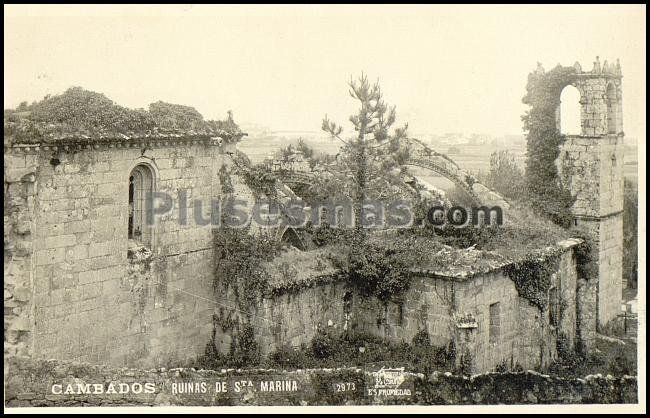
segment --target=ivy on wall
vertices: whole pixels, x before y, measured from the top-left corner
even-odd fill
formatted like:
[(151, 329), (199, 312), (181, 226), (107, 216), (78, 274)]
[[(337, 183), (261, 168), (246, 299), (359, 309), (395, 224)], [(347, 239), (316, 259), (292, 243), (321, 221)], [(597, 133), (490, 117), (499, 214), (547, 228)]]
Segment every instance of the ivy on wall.
[(265, 196), (272, 199), (277, 198), (277, 193), (276, 176), (272, 173), (263, 165), (252, 165), (243, 175), (245, 184), (256, 194)]
[(232, 183), (232, 179), (229, 171), (226, 165), (222, 165), (218, 172), (219, 181), (221, 186), (221, 192), (224, 194), (231, 194), (235, 191)]
[[(239, 329), (226, 356), (219, 353), (215, 344), (213, 330), (213, 340), (207, 344), (205, 355), (199, 359), (199, 363), (207, 367), (215, 367), (228, 364), (238, 367), (257, 365), (260, 360), (259, 348), (254, 337), (254, 330), (250, 323), (253, 313), (269, 287), (268, 276), (262, 266), (265, 261), (270, 261), (278, 255), (282, 244), (267, 235), (252, 236), (247, 228), (235, 228), (227, 226), (226, 220), (230, 215), (227, 204), (222, 213), (221, 227), (214, 229), (213, 238), (215, 257), (215, 264), (213, 278), (213, 289), (216, 295), (232, 292), (236, 306), (230, 307), (244, 315), (235, 318), (232, 311), (226, 315), (223, 309), (213, 319), (215, 330), (218, 325), (224, 332)], [(229, 173), (219, 174), (223, 176), (222, 185), (226, 184), (226, 190), (232, 190), (232, 184), (228, 181)]]
[(558, 65), (552, 71), (531, 73), (528, 78), (527, 92), (522, 101), (531, 107), (522, 117), (527, 138), (526, 180), (528, 193), (533, 207), (540, 211), (554, 222), (566, 228), (570, 226), (573, 218), (570, 211), (575, 199), (568, 190), (561, 183), (555, 162), (559, 156), (560, 148), (565, 138), (557, 128), (556, 121), (556, 110), (560, 103), (560, 96), (562, 89), (573, 81), (576, 70), (572, 67), (563, 67)]
[[(240, 308), (247, 311), (255, 308), (262, 297), (269, 290), (268, 275), (262, 266), (264, 262), (271, 261), (279, 254), (283, 244), (274, 239), (271, 235), (263, 233), (251, 236), (249, 227), (243, 228), (230, 227), (228, 220), (235, 214), (232, 212), (235, 190), (231, 171), (223, 164), (218, 173), (222, 192), (226, 197), (221, 213), (221, 227), (214, 229), (215, 269), (213, 285), (214, 290), (218, 293), (224, 290), (232, 290)], [(274, 177), (270, 174), (257, 166), (252, 166), (250, 160), (244, 153), (238, 151), (230, 155), (234, 164), (233, 171), (244, 180), (245, 184), (250, 188), (257, 199), (262, 195), (272, 199), (277, 197), (277, 191)]]
[(220, 293), (224, 289), (233, 291), (236, 300), (240, 308), (247, 311), (255, 307), (268, 288), (268, 276), (262, 266), (263, 262), (270, 261), (280, 253), (281, 244), (272, 238), (264, 235), (253, 236), (245, 229), (222, 226), (214, 231), (215, 264), (215, 271), (213, 285), (215, 292)]
[(547, 258), (543, 259), (534, 258), (530, 257), (523, 260), (504, 267), (504, 272), (514, 283), (519, 295), (529, 301), (543, 312), (547, 307), (549, 302), (548, 297), (548, 292), (552, 285), (552, 275), (559, 269), (560, 255), (552, 255)]
[(589, 280), (598, 277), (598, 259), (599, 255), (597, 249), (598, 245), (592, 233), (587, 230), (580, 228), (572, 228), (573, 236), (582, 240), (583, 242), (576, 246), (574, 250), (574, 256), (576, 260), (576, 265), (577, 275), (579, 279)]
[(244, 324), (232, 341), (229, 351), (224, 354), (220, 353), (216, 348), (213, 335), (213, 340), (207, 344), (204, 354), (198, 357), (195, 362), (194, 367), (202, 369), (217, 369), (223, 367), (254, 367), (259, 365), (262, 358), (259, 345), (255, 340), (253, 328), (248, 324)]
[(237, 174), (242, 178), (244, 182), (252, 191), (256, 198), (265, 198), (276, 199), (278, 194), (277, 191), (278, 187), (277, 178), (264, 164), (253, 165), (247, 155), (238, 150), (230, 155), (234, 164), (234, 168)]

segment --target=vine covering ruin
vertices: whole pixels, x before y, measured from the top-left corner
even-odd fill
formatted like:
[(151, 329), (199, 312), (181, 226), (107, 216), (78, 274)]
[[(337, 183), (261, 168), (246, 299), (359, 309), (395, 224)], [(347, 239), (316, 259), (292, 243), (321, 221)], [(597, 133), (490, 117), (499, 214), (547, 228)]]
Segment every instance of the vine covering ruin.
[(528, 195), (533, 207), (537, 208), (554, 222), (564, 227), (569, 227), (572, 219), (570, 209), (575, 199), (567, 188), (562, 185), (555, 162), (560, 154), (560, 147), (565, 138), (557, 128), (556, 121), (556, 114), (562, 89), (572, 82), (577, 69), (572, 67), (563, 67), (559, 65), (549, 72), (537, 71), (528, 75), (527, 92), (523, 99), (523, 103), (529, 105), (530, 109), (522, 116), (527, 137), (526, 179)]
[(557, 255), (552, 255), (545, 259), (529, 257), (519, 262), (516, 262), (504, 267), (504, 272), (514, 283), (519, 296), (523, 297), (543, 311), (547, 308), (549, 302), (548, 293), (553, 284), (552, 279), (552, 275), (558, 271), (560, 257)]

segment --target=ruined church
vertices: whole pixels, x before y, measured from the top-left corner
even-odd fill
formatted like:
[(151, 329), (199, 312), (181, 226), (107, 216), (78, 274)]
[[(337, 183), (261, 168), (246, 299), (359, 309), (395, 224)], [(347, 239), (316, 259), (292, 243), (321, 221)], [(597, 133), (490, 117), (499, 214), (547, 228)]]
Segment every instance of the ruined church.
[[(207, 343), (226, 353), (233, 339), (232, 331), (215, 322), (215, 315), (231, 314), (234, 319), (247, 317), (232, 305), (229, 294), (215, 294), (213, 289), (214, 257), (212, 225), (199, 225), (191, 215), (185, 224), (179, 222), (181, 208), (177, 203), (152, 227), (145, 220), (144, 197), (154, 191), (176, 196), (180, 190), (186, 191), (191, 212), (194, 200), (210, 201), (223, 193), (218, 171), (233, 164), (231, 156), (244, 132), (217, 126), (186, 129), (170, 127), (143, 130), (79, 131), (22, 123), (23, 115), (5, 113), (4, 162), (4, 253), (5, 355), (68, 360), (128, 367), (159, 367), (182, 363), (203, 353)], [(410, 341), (417, 332), (425, 328), (435, 344), (455, 343), (458, 352), (471, 354), (474, 372), (489, 371), (504, 362), (530, 368), (545, 367), (557, 357), (557, 340), (561, 334), (570, 346), (589, 351), (598, 328), (606, 326), (620, 311), (622, 284), (623, 125), (620, 66), (596, 63), (591, 71), (584, 71), (578, 63), (568, 83), (580, 91), (581, 134), (567, 136), (556, 163), (563, 181), (577, 199), (572, 209), (575, 224), (588, 227), (597, 243), (597, 275), (582, 278), (576, 250), (579, 238), (550, 243), (537, 254), (540, 259), (554, 257), (552, 280), (543, 309), (522, 296), (506, 272), (511, 261), (494, 264), (478, 273), (451, 265), (447, 267), (413, 266), (413, 284), (403, 299), (386, 304), (358, 296), (341, 282), (320, 280), (333, 271), (315, 271), (315, 283), (295, 293), (276, 292), (262, 301), (253, 317), (249, 319), (264, 355), (284, 345), (296, 347), (311, 340), (320, 326), (358, 329), (396, 342)], [(494, 204), (499, 196), (470, 182), (455, 163), (424, 153), (412, 162), (446, 176), (483, 202)], [(250, 195), (244, 184), (235, 184), (236, 194)]]

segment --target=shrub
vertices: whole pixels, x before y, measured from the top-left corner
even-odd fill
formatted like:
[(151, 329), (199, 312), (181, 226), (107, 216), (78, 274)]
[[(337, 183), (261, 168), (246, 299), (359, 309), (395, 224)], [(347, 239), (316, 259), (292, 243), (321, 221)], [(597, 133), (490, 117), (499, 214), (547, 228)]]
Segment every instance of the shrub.
[(471, 354), (466, 350), (460, 357), (460, 361), (455, 371), (459, 374), (464, 375), (469, 375), (472, 373), (473, 361)]
[(444, 370), (449, 371), (453, 370), (454, 356), (453, 345), (438, 347), (427, 343), (426, 331), (418, 333), (412, 343), (392, 343), (372, 335), (361, 333), (347, 333), (340, 335), (335, 334), (332, 330), (325, 330), (318, 333), (308, 345), (304, 345), (299, 349), (295, 350), (287, 347), (281, 347), (269, 355), (266, 363), (269, 367), (298, 368), (315, 368), (353, 366), (393, 367), (397, 365), (402, 365), (418, 372), (429, 373), (435, 370)]
[(259, 365), (261, 359), (261, 355), (258, 343), (255, 340), (253, 327), (246, 323), (239, 332), (236, 339), (231, 344), (229, 363), (236, 367), (251, 367)]
[(187, 129), (194, 129), (202, 127), (204, 123), (203, 117), (194, 107), (168, 103), (159, 101), (149, 105), (149, 113), (159, 127), (170, 129), (178, 128)]
[(334, 353), (338, 342), (333, 336), (326, 332), (321, 332), (312, 339), (311, 346), (311, 351), (315, 358), (319, 359), (323, 359), (331, 357)]
[(314, 361), (312, 357), (308, 355), (307, 348), (304, 344), (298, 349), (294, 349), (290, 347), (286, 346), (281, 347), (277, 350), (269, 354), (266, 364), (270, 367), (276, 367), (302, 369), (312, 367), (313, 367)]
[(30, 119), (38, 122), (66, 124), (73, 127), (86, 129), (131, 130), (145, 130), (152, 129), (155, 125), (155, 121), (149, 113), (142, 109), (133, 110), (117, 105), (103, 94), (86, 90), (80, 87), (71, 87), (62, 94), (53, 96), (46, 96), (43, 100), (32, 105)]
[(372, 295), (383, 301), (402, 295), (408, 289), (410, 282), (410, 270), (411, 265), (405, 256), (405, 250), (396, 248), (387, 248), (367, 242), (363, 242), (352, 246), (349, 255), (349, 264), (346, 272), (350, 284), (355, 286), (366, 296)]
[(234, 339), (227, 354), (222, 354), (216, 349), (214, 339), (207, 344), (203, 355), (198, 357), (192, 367), (203, 369), (216, 369), (224, 367), (230, 368), (235, 367), (239, 368), (244, 367), (254, 367), (259, 365), (261, 360), (261, 355), (259, 347), (254, 337), (254, 330), (249, 324), (245, 324)]
[(614, 376), (631, 375), (636, 375), (637, 366), (637, 358), (636, 345), (628, 340), (624, 343), (601, 340), (599, 339), (596, 345), (597, 350), (595, 350), (586, 356), (582, 355), (571, 350), (567, 350), (552, 364), (547, 368), (549, 373), (563, 377), (584, 377), (591, 374), (610, 374)]
[(198, 369), (205, 369), (212, 370), (220, 368), (226, 366), (229, 362), (228, 356), (222, 355), (215, 347), (214, 341), (210, 341), (206, 346), (204, 354), (198, 357), (194, 365), (191, 365)]
[(309, 223), (306, 228), (307, 233), (311, 234), (312, 242), (319, 247), (334, 243), (344, 243), (350, 240), (351, 231), (344, 228), (332, 228), (328, 223), (324, 223), (322, 226), (315, 228)]
[(487, 187), (492, 189), (509, 199), (521, 199), (525, 191), (525, 178), (523, 172), (516, 163), (514, 157), (509, 150), (492, 153), (490, 160), (490, 169), (487, 175), (482, 179)]
[(560, 358), (567, 358), (575, 354), (573, 349), (569, 343), (567, 335), (564, 333), (559, 333), (557, 337), (556, 344), (557, 351)]
[(431, 345), (428, 331), (425, 329), (420, 329), (415, 335), (412, 340), (412, 344), (417, 347), (428, 347)]
[(509, 369), (506, 361), (504, 359), (501, 363), (497, 364), (496, 368), (495, 366), (495, 371), (499, 373), (504, 373), (508, 371)]

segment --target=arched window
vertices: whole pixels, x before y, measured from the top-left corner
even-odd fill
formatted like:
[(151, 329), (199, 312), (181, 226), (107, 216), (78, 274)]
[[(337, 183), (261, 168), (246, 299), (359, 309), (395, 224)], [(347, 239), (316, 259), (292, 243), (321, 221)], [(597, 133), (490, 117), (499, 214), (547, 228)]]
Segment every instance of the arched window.
[(609, 83), (607, 87), (606, 93), (607, 115), (607, 129), (609, 134), (613, 134), (617, 133), (617, 97), (616, 88), (613, 83)]
[(579, 135), (582, 133), (581, 124), (581, 116), (580, 93), (577, 88), (571, 85), (567, 85), (561, 92), (560, 101), (559, 124), (560, 133), (567, 135)]
[(150, 167), (144, 164), (138, 164), (131, 172), (129, 178), (129, 206), (128, 229), (128, 238), (142, 245), (150, 246), (151, 242), (151, 229), (147, 222), (146, 210), (147, 206), (146, 200), (150, 197), (153, 190), (153, 173)]

